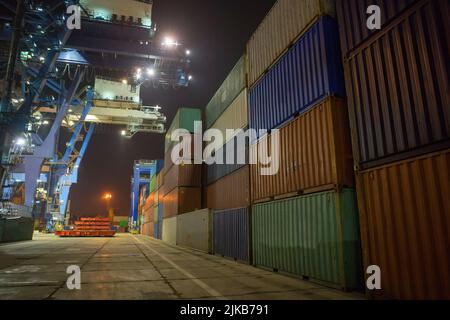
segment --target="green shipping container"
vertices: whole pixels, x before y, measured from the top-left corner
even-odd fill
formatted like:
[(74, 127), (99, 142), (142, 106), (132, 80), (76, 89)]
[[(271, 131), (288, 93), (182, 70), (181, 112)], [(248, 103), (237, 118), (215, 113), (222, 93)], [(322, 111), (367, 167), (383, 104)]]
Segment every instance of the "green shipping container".
[(157, 188), (157, 179), (156, 175), (153, 175), (150, 181), (150, 193), (154, 192)]
[(331, 191), (254, 205), (252, 218), (253, 236), (253, 250), (254, 264), (305, 277), (323, 282), (334, 287), (338, 287), (345, 290), (360, 289), (362, 285), (362, 268), (358, 217), (355, 191), (351, 189), (345, 189), (341, 192)]
[(16, 218), (0, 218), (0, 242), (8, 242), (23, 241), (32, 240), (34, 228), (34, 220), (30, 218), (18, 217)]
[(165, 138), (165, 151), (166, 153), (172, 144), (171, 137), (172, 132), (178, 129), (187, 129), (190, 133), (194, 133), (194, 121), (201, 121), (202, 117), (200, 109), (196, 108), (179, 108), (178, 111), (173, 120), (170, 127), (167, 132)]
[(239, 60), (227, 77), (215, 94), (206, 107), (205, 113), (206, 117), (206, 125), (209, 129), (214, 123), (242, 91), (246, 86), (246, 77), (245, 58), (244, 54)]

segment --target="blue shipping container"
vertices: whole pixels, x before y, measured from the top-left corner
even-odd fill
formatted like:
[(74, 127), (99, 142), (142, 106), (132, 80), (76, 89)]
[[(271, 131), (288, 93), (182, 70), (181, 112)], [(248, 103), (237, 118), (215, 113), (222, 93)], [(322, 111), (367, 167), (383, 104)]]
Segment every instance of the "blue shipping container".
[(230, 209), (219, 211), (215, 211), (213, 217), (213, 252), (220, 255), (249, 263), (250, 258), (249, 251), (250, 251), (249, 212), (249, 208), (239, 208), (237, 209)]
[(313, 25), (266, 74), (250, 91), (249, 98), (249, 113), (250, 127), (254, 129), (272, 129), (276, 128), (297, 115), (303, 113), (325, 97), (331, 95), (345, 97), (345, 88), (337, 22), (329, 16), (324, 16)]
[(158, 205), (158, 222), (155, 223), (154, 228), (154, 238), (158, 239), (162, 239), (162, 233), (163, 215), (163, 205), (164, 204), (160, 203)]
[[(245, 163), (239, 165), (238, 161), (241, 156), (237, 151), (238, 145), (237, 138), (235, 137), (229, 141), (226, 145), (219, 149), (218, 151), (223, 153), (223, 164), (215, 164), (207, 165), (207, 184), (209, 185), (241, 168), (249, 163), (248, 143), (248, 139), (245, 139), (245, 154), (243, 155)], [(232, 142), (234, 140), (234, 164), (225, 164), (226, 162), (227, 153), (231, 154)]]

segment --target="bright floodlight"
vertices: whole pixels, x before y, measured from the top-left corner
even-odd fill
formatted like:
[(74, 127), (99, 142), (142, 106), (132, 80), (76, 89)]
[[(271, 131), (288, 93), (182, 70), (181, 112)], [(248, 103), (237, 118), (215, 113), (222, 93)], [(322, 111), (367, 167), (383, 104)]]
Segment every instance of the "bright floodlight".
[(126, 135), (126, 131), (124, 130), (122, 130), (121, 133), (122, 136), (125, 136)]
[(191, 51), (190, 50), (186, 50), (185, 54), (186, 52), (186, 55), (190, 55), (191, 53)]
[(169, 37), (166, 37), (163, 43), (162, 42), (163, 46), (170, 46), (168, 47), (176, 46), (178, 45), (177, 41)]
[(155, 74), (155, 70), (153, 68), (149, 68), (148, 67), (147, 72), (149, 76), (153, 76)]
[(125, 79), (123, 79), (122, 82), (124, 84), (128, 84), (128, 81)]
[(27, 141), (23, 138), (21, 137), (16, 140), (16, 145), (20, 146), (24, 146), (26, 142)]
[(188, 77), (188, 80), (192, 80), (193, 78), (192, 74), (191, 76), (190, 74)]

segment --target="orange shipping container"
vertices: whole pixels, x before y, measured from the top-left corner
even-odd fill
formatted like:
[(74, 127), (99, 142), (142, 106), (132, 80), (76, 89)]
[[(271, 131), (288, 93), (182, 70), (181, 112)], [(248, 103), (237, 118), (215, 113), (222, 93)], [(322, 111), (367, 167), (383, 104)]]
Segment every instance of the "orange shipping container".
[(249, 167), (248, 165), (224, 177), (207, 187), (207, 207), (211, 209), (219, 210), (243, 207), (247, 207), (250, 205), (249, 178)]
[(149, 236), (153, 237), (154, 231), (154, 223), (152, 222), (148, 223), (144, 223), (141, 227), (141, 234), (148, 236)]
[(450, 150), (408, 160), (361, 172), (357, 177), (357, 186), (360, 214), (361, 234), (365, 268), (372, 264), (381, 268), (381, 290), (371, 291), (375, 298), (390, 299), (450, 299), (450, 156)]
[[(260, 174), (261, 168), (265, 166), (259, 164), (251, 166), (252, 190), (252, 200), (258, 202), (298, 192), (307, 193), (327, 190), (342, 187), (354, 187), (354, 179), (352, 153), (347, 108), (345, 101), (339, 98), (330, 97), (316, 106), (308, 112), (298, 117), (280, 129), (280, 166), (277, 175), (265, 176)], [(264, 144), (268, 138), (267, 146), (271, 145), (271, 136), (266, 136), (258, 144)], [(251, 145), (251, 152), (256, 153), (256, 145)]]
[(158, 190), (163, 186), (164, 182), (164, 178), (165, 172), (164, 167), (157, 175), (157, 176), (156, 180), (157, 178), (156, 190)]
[(197, 210), (201, 208), (201, 188), (180, 187), (174, 189), (165, 196), (163, 202), (164, 218), (169, 218), (181, 214)]
[(187, 164), (185, 165), (173, 165), (166, 174), (164, 178), (165, 183), (164, 184), (163, 193), (165, 195), (177, 187), (201, 187), (201, 165)]

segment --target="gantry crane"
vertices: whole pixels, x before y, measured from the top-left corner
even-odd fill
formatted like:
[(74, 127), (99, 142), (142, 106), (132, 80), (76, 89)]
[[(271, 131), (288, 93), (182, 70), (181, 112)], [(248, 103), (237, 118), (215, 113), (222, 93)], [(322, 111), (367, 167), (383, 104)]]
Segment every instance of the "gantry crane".
[[(190, 81), (189, 68), (189, 50), (172, 39), (159, 38), (151, 16), (152, 0), (112, 0), (107, 2), (98, 0), (0, 0), (0, 8), (5, 14), (0, 15), (0, 71), (2, 82), (0, 122), (2, 191), (3, 202), (10, 202), (11, 197), (20, 185), (24, 190), (23, 206), (25, 211), (33, 207), (35, 218), (45, 216), (46, 224), (51, 229), (55, 222), (63, 223), (71, 185), (77, 181), (78, 169), (96, 125), (116, 125), (124, 137), (130, 138), (137, 132), (150, 132), (163, 133), (166, 119), (159, 106), (145, 106), (140, 99), (141, 86), (147, 83), (164, 88), (188, 87)], [(73, 133), (60, 157), (58, 153), (59, 132), (63, 126)], [(80, 29), (73, 28), (78, 17)]]

